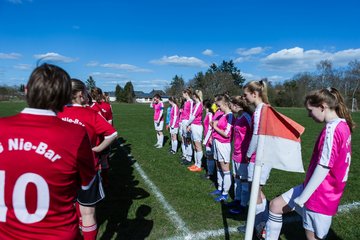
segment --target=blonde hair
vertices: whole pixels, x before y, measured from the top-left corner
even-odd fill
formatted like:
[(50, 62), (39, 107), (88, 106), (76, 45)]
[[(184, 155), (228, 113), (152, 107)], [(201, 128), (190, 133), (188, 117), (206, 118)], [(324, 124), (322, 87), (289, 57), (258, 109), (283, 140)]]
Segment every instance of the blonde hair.
[(247, 89), (250, 93), (258, 92), (259, 94), (259, 95), (264, 103), (269, 104), (269, 102), (267, 92), (267, 85), (265, 81), (261, 80), (259, 81), (252, 81), (246, 84), (243, 88), (243, 89)]
[(203, 95), (201, 90), (195, 90), (194, 94), (200, 101), (201, 103), (203, 100)]
[(326, 103), (330, 109), (335, 110), (337, 115), (341, 118), (345, 119), (349, 127), (351, 132), (355, 125), (350, 114), (343, 98), (339, 91), (335, 88), (329, 87), (330, 88), (326, 88), (310, 92), (306, 97), (304, 102), (305, 106), (308, 104), (314, 107), (319, 107), (324, 103)]

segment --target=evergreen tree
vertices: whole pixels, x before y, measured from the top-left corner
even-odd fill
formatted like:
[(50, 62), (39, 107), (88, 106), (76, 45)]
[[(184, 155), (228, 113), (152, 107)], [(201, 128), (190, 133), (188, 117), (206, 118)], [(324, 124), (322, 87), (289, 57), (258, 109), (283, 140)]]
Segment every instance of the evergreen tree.
[(91, 77), (93, 76), (89, 76), (89, 77), (86, 81), (86, 86), (88, 90), (92, 89), (92, 88), (96, 87), (96, 81)]
[(135, 101), (135, 95), (133, 86), (131, 82), (132, 81), (130, 81), (125, 84), (123, 93), (124, 97), (124, 101), (128, 103), (134, 103)]

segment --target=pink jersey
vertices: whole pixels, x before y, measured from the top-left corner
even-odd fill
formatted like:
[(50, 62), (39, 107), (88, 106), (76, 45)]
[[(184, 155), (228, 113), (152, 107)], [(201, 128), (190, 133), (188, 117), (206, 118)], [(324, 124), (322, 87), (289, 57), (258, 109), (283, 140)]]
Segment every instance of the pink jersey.
[[(63, 112), (58, 112), (58, 117), (65, 121), (76, 124), (80, 125), (86, 128), (89, 137), (91, 142), (92, 147), (94, 147), (100, 143), (104, 138), (106, 139), (117, 135), (117, 132), (111, 124), (106, 121), (104, 117), (95, 111), (90, 108), (84, 107), (80, 105), (75, 104), (73, 105), (69, 105), (65, 106)], [(96, 153), (96, 165), (98, 162), (98, 156)]]
[(191, 114), (194, 119), (191, 124), (200, 125), (202, 125), (202, 120), (203, 106), (202, 102), (197, 102), (194, 107), (193, 110), (193, 112)]
[(252, 134), (251, 129), (251, 117), (247, 112), (243, 112), (243, 114), (235, 119), (233, 129), (234, 129), (233, 136), (233, 153), (232, 158), (235, 162), (242, 163), (248, 163), (246, 159), (246, 155), (250, 142)]
[(179, 111), (178, 106), (174, 104), (171, 109), (170, 114), (170, 127), (173, 128), (178, 128), (179, 126)]
[(23, 239), (72, 240), (76, 239), (79, 233), (78, 226), (78, 219), (74, 205), (78, 190), (82, 187), (84, 189), (89, 188), (96, 173), (91, 146), (85, 128), (60, 120), (53, 111), (29, 108), (25, 108), (20, 114), (0, 119), (0, 196), (0, 239), (5, 240)]
[(190, 99), (188, 100), (184, 103), (182, 114), (182, 120), (189, 120), (190, 116), (190, 115), (193, 111), (193, 100)]
[(314, 150), (306, 176), (304, 184), (305, 187), (318, 164), (330, 168), (330, 171), (324, 180), (311, 196), (305, 204), (307, 208), (315, 212), (331, 216), (336, 214), (347, 180), (351, 158), (351, 135), (349, 127), (344, 119), (338, 119), (326, 124), (319, 136), (315, 145)]
[(226, 135), (226, 137), (224, 137), (221, 135), (214, 129), (213, 134), (213, 139), (215, 139), (222, 143), (230, 143), (232, 139), (233, 118), (233, 114), (230, 112), (231, 113), (223, 114), (221, 117), (218, 121), (217, 126), (220, 130), (224, 131)]
[(220, 109), (216, 111), (213, 116), (213, 120), (211, 121), (218, 121), (224, 113), (224, 111), (223, 113)]
[[(212, 128), (210, 124), (211, 121), (212, 123), (213, 116), (212, 112), (208, 111), (204, 119), (204, 136), (205, 146), (209, 147), (210, 145), (211, 147), (212, 139)], [(209, 137), (208, 135), (209, 133)]]
[(163, 112), (164, 106), (163, 102), (159, 101), (158, 103), (152, 103), (151, 106), (154, 110), (154, 120), (155, 122), (159, 122), (163, 121)]

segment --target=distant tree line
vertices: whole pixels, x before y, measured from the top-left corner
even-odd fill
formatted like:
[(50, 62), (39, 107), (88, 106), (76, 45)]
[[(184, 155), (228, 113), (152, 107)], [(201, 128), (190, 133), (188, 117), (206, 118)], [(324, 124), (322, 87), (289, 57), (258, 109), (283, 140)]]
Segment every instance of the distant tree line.
[[(349, 108), (354, 110), (358, 110), (357, 99), (360, 99), (360, 62), (356, 60), (349, 62), (347, 66), (342, 68), (334, 68), (332, 62), (328, 60), (318, 62), (316, 71), (312, 72), (303, 72), (296, 74), (291, 78), (283, 82), (275, 83), (266, 78), (257, 80), (263, 80), (267, 82), (269, 99), (272, 105), (282, 107), (302, 107), (305, 95), (312, 90), (321, 88), (334, 87), (341, 91)], [(194, 89), (199, 89), (203, 91), (204, 98), (211, 98), (216, 94), (227, 92), (231, 95), (237, 95), (242, 94), (242, 89), (245, 79), (242, 75), (239, 69), (235, 67), (233, 61), (223, 61), (219, 66), (212, 64), (206, 72), (199, 72), (191, 79), (186, 83), (181, 76), (175, 75), (170, 84), (166, 89), (166, 93), (170, 96), (175, 96), (180, 97), (183, 89), (190, 86)]]
[(19, 86), (10, 86), (4, 85), (0, 86), (0, 101), (20, 100), (24, 100), (25, 98), (25, 86), (26, 85), (22, 84)]

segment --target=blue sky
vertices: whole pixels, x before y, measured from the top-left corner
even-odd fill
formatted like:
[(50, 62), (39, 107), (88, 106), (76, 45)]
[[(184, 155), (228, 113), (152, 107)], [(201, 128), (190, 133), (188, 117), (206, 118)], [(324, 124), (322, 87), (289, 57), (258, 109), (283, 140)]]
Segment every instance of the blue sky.
[(135, 89), (148, 92), (154, 89), (162, 89), (170, 83), (175, 74), (182, 76), (187, 81), (200, 71), (206, 71), (211, 63), (219, 63), (223, 60), (233, 60), (247, 80), (256, 80), (265, 77), (274, 82), (283, 81), (302, 71), (315, 71), (317, 62), (327, 59), (333, 61), (335, 67), (345, 66), (350, 61), (360, 58), (360, 33), (358, 29), (360, 1), (304, 0), (273, 1), (267, 0), (225, 0), (221, 1), (205, 0), (131, 0), (83, 0), (0, 0), (0, 85), (17, 85), (26, 83), (31, 72), (39, 59), (59, 65), (69, 72), (71, 76), (85, 81), (90, 74), (96, 80), (96, 84), (105, 91), (114, 91), (116, 83), (122, 86), (128, 81), (132, 81)]

